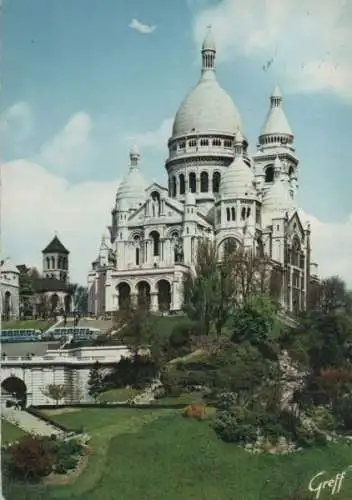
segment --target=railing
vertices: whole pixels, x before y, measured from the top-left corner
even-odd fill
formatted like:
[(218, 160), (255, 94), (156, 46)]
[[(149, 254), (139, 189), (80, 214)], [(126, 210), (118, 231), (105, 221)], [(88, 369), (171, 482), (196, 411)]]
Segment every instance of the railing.
[(52, 356), (46, 357), (34, 356), (30, 357), (26, 356), (7, 356), (2, 358), (1, 363), (3, 367), (9, 364), (17, 363), (20, 364), (38, 364), (49, 365), (55, 362), (73, 364), (83, 364), (89, 362), (94, 362), (99, 361), (102, 363), (109, 363), (118, 361), (117, 357), (113, 355), (109, 357), (103, 356), (94, 356), (76, 357)]

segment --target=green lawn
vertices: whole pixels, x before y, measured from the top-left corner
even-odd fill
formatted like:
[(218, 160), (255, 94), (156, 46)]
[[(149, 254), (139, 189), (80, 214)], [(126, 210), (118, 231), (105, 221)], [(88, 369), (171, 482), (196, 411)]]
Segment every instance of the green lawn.
[[(308, 450), (289, 456), (258, 455), (252, 456), (239, 447), (218, 440), (208, 422), (199, 422), (183, 418), (178, 410), (86, 409), (68, 413), (59, 414), (55, 417), (58, 422), (77, 427), (83, 424), (85, 429), (92, 437), (93, 454), (86, 469), (73, 486), (55, 487), (47, 498), (53, 499), (106, 500), (150, 500), (176, 500), (183, 499), (206, 500), (265, 500), (285, 500), (299, 483), (305, 492), (311, 476), (322, 470), (328, 471), (327, 480), (351, 464), (352, 448), (346, 445), (332, 445), (326, 448)], [(348, 500), (352, 499), (352, 477), (347, 475), (337, 499)], [(328, 490), (319, 495), (321, 500), (330, 499)]]
[(1, 419), (1, 438), (2, 444), (8, 444), (20, 439), (26, 435), (25, 431), (24, 431), (18, 427), (11, 423), (10, 423), (3, 419)]
[(53, 321), (43, 320), (14, 320), (10, 321), (3, 321), (2, 324), (2, 329), (41, 329), (44, 331), (48, 328), (53, 324)]
[(100, 402), (124, 402), (134, 398), (143, 391), (132, 388), (116, 388), (112, 389), (102, 392), (99, 397)]

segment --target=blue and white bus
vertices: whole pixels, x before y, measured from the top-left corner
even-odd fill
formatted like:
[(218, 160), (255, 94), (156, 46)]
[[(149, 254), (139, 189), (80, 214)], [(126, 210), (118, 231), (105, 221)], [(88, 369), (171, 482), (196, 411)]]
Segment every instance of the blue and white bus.
[(37, 329), (2, 329), (0, 332), (0, 341), (3, 343), (10, 343), (31, 342), (40, 342), (42, 339), (42, 332)]
[(75, 327), (67, 326), (65, 327), (58, 327), (51, 330), (43, 334), (43, 339), (48, 340), (63, 340), (71, 337), (73, 340), (78, 341), (95, 340), (102, 332), (98, 329), (87, 327)]

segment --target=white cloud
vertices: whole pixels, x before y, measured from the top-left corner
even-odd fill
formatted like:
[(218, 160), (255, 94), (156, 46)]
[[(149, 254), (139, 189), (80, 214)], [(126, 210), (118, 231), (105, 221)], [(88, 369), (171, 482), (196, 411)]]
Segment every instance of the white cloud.
[(138, 133), (131, 135), (126, 136), (126, 140), (131, 143), (132, 142), (136, 143), (140, 148), (144, 147), (148, 147), (153, 148), (160, 150), (164, 150), (171, 135), (172, 130), (173, 118), (164, 119), (160, 126), (156, 130), (149, 131), (142, 133)]
[(46, 246), (57, 231), (62, 243), (71, 251), (71, 276), (73, 280), (85, 284), (90, 263), (96, 258), (100, 240), (106, 226), (110, 224), (110, 214), (119, 180), (104, 182), (85, 182), (72, 186), (64, 178), (49, 172), (41, 165), (22, 159), (2, 165), (2, 238), (4, 254), (9, 255), (18, 264), (35, 265), (41, 271), (41, 250)]
[(194, 21), (194, 36), (198, 47), (204, 36), (207, 24), (212, 24), (217, 44), (219, 59), (234, 60), (240, 55), (255, 58), (258, 63), (258, 72), (268, 60), (274, 59), (270, 69), (274, 75), (285, 87), (289, 91), (311, 92), (318, 91), (331, 91), (349, 100), (352, 100), (352, 70), (350, 62), (350, 48), (352, 44), (352, 32), (350, 28), (352, 17), (352, 4), (346, 0), (331, 0), (326, 2), (314, 0), (223, 0), (213, 5), (198, 9)]
[(340, 275), (352, 290), (352, 261), (351, 257), (352, 239), (352, 213), (345, 221), (326, 223), (319, 221), (315, 216), (306, 216), (311, 223), (311, 234), (312, 256), (313, 261), (317, 262), (321, 276), (326, 277), (334, 275)]
[(92, 155), (93, 145), (91, 139), (91, 133), (93, 128), (93, 124), (89, 115), (83, 112), (78, 112), (71, 117), (61, 131), (52, 139), (43, 145), (40, 151), (39, 158), (39, 162), (51, 167), (55, 170), (61, 173), (65, 173), (72, 169), (83, 167)]
[(10, 138), (11, 142), (18, 142), (27, 138), (33, 130), (34, 124), (32, 113), (29, 104), (21, 100), (5, 110), (0, 116), (0, 133), (4, 140), (8, 140)]
[(132, 19), (132, 20), (129, 25), (129, 27), (137, 31), (142, 34), (150, 34), (154, 32), (156, 28), (156, 26), (154, 25), (149, 25), (141, 22), (136, 19)]

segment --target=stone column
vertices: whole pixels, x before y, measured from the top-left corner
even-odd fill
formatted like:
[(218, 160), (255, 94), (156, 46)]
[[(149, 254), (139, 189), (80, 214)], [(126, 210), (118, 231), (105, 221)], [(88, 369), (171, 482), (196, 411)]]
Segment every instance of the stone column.
[(119, 311), (119, 293), (117, 289), (116, 292), (113, 296), (113, 310), (118, 311)]
[(150, 308), (152, 312), (156, 312), (159, 310), (158, 297), (158, 292), (151, 292), (151, 301)]
[(289, 270), (290, 276), (290, 281), (289, 298), (289, 312), (292, 312), (293, 308), (293, 269), (292, 266)]
[(200, 173), (196, 173), (196, 193), (199, 194), (200, 192)]

